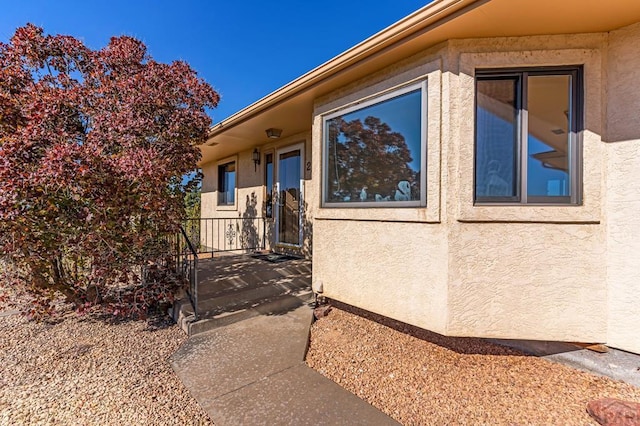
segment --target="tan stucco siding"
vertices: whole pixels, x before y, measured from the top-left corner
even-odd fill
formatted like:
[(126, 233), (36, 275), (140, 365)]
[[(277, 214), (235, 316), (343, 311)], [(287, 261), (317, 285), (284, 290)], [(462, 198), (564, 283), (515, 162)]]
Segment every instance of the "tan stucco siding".
[(638, 91), (640, 74), (640, 57), (637, 52), (640, 41), (640, 24), (636, 24), (611, 33), (609, 38), (606, 115), (607, 129), (606, 135), (608, 159), (606, 196), (607, 230), (607, 278), (609, 294), (609, 304), (608, 345), (640, 354), (640, 220), (640, 128), (640, 91)]
[[(430, 64), (438, 64), (440, 70), (429, 69), (429, 85), (437, 87), (438, 109), (429, 107), (429, 155), (437, 155), (438, 176), (434, 180), (429, 173), (428, 190), (439, 196), (438, 213), (424, 209), (317, 209), (314, 242), (314, 283), (322, 285), (325, 295), (393, 318), (448, 335), (556, 340), (607, 341), (606, 248), (602, 204), (605, 166), (605, 150), (601, 141), (602, 96), (602, 51), (607, 36), (600, 34), (453, 41), (419, 55), (325, 98), (316, 105), (313, 138), (315, 152), (321, 152), (321, 114), (376, 92), (386, 80), (399, 84)], [(474, 74), (476, 68), (532, 67), (553, 65), (584, 65), (585, 84), (584, 181), (583, 203), (579, 206), (475, 206), (473, 202), (474, 112), (475, 105)], [(321, 164), (318, 159), (314, 163), (314, 184), (320, 192)], [(437, 154), (431, 154), (432, 145), (438, 147)]]
[(550, 340), (602, 342), (606, 341), (606, 296), (603, 233), (599, 225), (576, 225), (501, 223), (465, 224), (453, 225), (449, 242), (450, 268), (448, 300), (449, 312), (448, 335)]
[(407, 223), (323, 220), (316, 220), (314, 226), (313, 281), (316, 288), (322, 283), (324, 295), (389, 317), (445, 334), (447, 293), (447, 257), (446, 234), (444, 228), (438, 225)]
[[(605, 342), (607, 336), (604, 229), (602, 224), (602, 191), (605, 165), (604, 148), (601, 143), (602, 55), (603, 37), (597, 35), (485, 40), (466, 40), (453, 43), (452, 50), (458, 59), (457, 72), (446, 73), (452, 87), (450, 123), (448, 169), (453, 182), (447, 187), (447, 204), (452, 214), (446, 216), (449, 229), (448, 335), (551, 340)], [(583, 200), (580, 206), (548, 206), (518, 205), (482, 206), (473, 204), (474, 152), (475, 70), (482, 68), (540, 67), (541, 66), (584, 65), (584, 108), (585, 130), (582, 135), (583, 151)]]

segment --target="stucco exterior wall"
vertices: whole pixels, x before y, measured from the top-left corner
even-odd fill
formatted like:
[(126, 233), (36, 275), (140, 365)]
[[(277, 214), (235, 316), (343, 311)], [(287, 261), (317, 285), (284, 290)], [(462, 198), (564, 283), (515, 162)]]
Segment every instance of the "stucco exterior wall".
[(313, 279), (315, 288), (322, 284), (325, 296), (411, 324), (444, 334), (447, 322), (447, 254), (446, 231), (443, 227), (432, 224), (356, 221), (315, 220), (314, 227)]
[(609, 295), (608, 314), (608, 345), (636, 353), (640, 353), (640, 251), (640, 222), (638, 218), (640, 211), (640, 122), (637, 117), (640, 112), (640, 93), (638, 86), (640, 63), (638, 48), (640, 41), (640, 23), (615, 31), (609, 34), (606, 110), (607, 185), (606, 190), (607, 257), (607, 279)]
[[(429, 202), (427, 208), (389, 209), (358, 209), (320, 208), (317, 196), (314, 244), (314, 288), (322, 288), (325, 295), (381, 314), (447, 335), (600, 342), (607, 340), (606, 248), (602, 201), (606, 163), (601, 139), (602, 57), (606, 34), (467, 40), (452, 41), (436, 47), (319, 100), (316, 105), (313, 135), (313, 150), (322, 153), (321, 115), (385, 89), (389, 82), (399, 84), (422, 73), (428, 76), (430, 98), (437, 98), (437, 107), (429, 103), (428, 174), (427, 191), (438, 203)], [(561, 65), (585, 64), (585, 123), (588, 129), (584, 133), (584, 196), (582, 206), (504, 206), (482, 207), (473, 205), (474, 68)], [(314, 161), (314, 186), (320, 194), (322, 164), (317, 154)]]
[[(449, 321), (447, 330), (449, 335), (549, 340), (604, 342), (607, 337), (607, 301), (604, 227), (602, 223), (602, 192), (605, 166), (603, 145), (601, 141), (602, 51), (605, 39), (602, 35), (570, 36), (509, 39), (457, 41), (450, 46), (457, 61), (448, 75), (454, 88), (450, 102), (455, 104), (456, 114), (451, 114), (449, 145), (452, 151), (448, 165), (452, 181), (448, 187), (447, 198), (451, 213), (446, 220), (449, 229), (449, 289), (448, 293)], [(584, 65), (584, 118), (585, 130), (582, 135), (583, 183), (583, 200), (580, 206), (488, 205), (482, 206), (473, 204), (474, 160), (474, 120), (475, 104), (474, 71), (479, 68), (499, 68), (557, 66), (563, 65)]]
[[(204, 177), (202, 185), (201, 204), (201, 216), (203, 220), (207, 218), (217, 219), (224, 218), (235, 219), (233, 218), (265, 217), (265, 199), (266, 195), (265, 182), (265, 153), (274, 153), (274, 166), (277, 170), (276, 153), (278, 149), (301, 143), (304, 147), (303, 161), (310, 162), (312, 157), (311, 152), (311, 135), (306, 133), (292, 136), (274, 142), (270, 142), (259, 145), (260, 141), (255, 141), (261, 153), (261, 163), (256, 168), (252, 159), (252, 149), (239, 152), (235, 155), (214, 160), (201, 166)], [(234, 206), (218, 205), (218, 166), (231, 161), (236, 161), (236, 185), (235, 202)], [(275, 228), (273, 219), (266, 219), (265, 240), (267, 249), (272, 248)], [(306, 228), (303, 244), (300, 250), (291, 250), (298, 254), (310, 256), (311, 242), (311, 230)], [(308, 198), (307, 192), (311, 186), (305, 183), (303, 190), (305, 199)], [(207, 242), (206, 237), (203, 233), (203, 244), (211, 248), (211, 241)], [(305, 182), (309, 181), (311, 177), (310, 172), (307, 172), (304, 178)], [(311, 215), (307, 214), (305, 221), (309, 223)], [(262, 239), (262, 228), (258, 232)], [(210, 222), (216, 226), (217, 222)], [(310, 228), (310, 224), (305, 227)]]
[[(303, 141), (305, 145), (305, 237), (303, 253), (310, 257), (313, 246), (313, 288), (328, 297), (446, 335), (502, 338), (600, 342), (640, 354), (640, 310), (637, 303), (640, 293), (640, 223), (636, 220), (640, 207), (640, 91), (636, 90), (640, 60), (636, 50), (640, 42), (640, 23), (609, 33), (459, 40), (444, 42), (315, 100), (312, 132), (261, 145), (261, 154)], [(577, 206), (527, 205), (473, 205), (474, 160), (475, 70), (479, 68), (539, 67), (582, 64), (584, 81), (584, 129), (582, 133), (582, 203)], [(402, 85), (427, 79), (428, 84), (427, 167), (427, 206), (406, 208), (322, 208), (323, 151), (322, 116), (358, 103)], [(204, 165), (202, 217), (240, 217), (254, 206), (259, 216), (264, 215), (264, 161), (255, 172), (250, 150), (237, 153), (237, 205), (217, 207), (217, 167), (225, 158)]]
[(315, 154), (313, 164), (313, 185), (315, 189), (312, 208), (314, 216), (313, 285), (316, 290), (322, 288), (324, 295), (377, 313), (444, 334), (447, 320), (446, 300), (447, 296), (447, 230), (440, 225), (441, 179), (440, 142), (442, 45), (399, 63), (390, 69), (375, 74), (317, 101), (314, 115), (313, 148), (315, 153), (322, 153), (322, 115), (410, 82), (427, 80), (428, 106), (427, 123), (427, 208), (321, 208), (322, 155)]

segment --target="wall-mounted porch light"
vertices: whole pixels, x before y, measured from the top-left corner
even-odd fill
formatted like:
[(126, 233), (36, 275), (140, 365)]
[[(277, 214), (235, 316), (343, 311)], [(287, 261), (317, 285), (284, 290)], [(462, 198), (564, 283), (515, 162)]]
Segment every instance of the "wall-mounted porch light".
[(270, 128), (265, 131), (268, 138), (273, 139), (279, 138), (280, 137), (282, 133), (282, 129), (272, 128)]
[(257, 171), (257, 167), (260, 163), (260, 153), (257, 147), (256, 147), (253, 152), (252, 155), (252, 159), (254, 163), (254, 171)]

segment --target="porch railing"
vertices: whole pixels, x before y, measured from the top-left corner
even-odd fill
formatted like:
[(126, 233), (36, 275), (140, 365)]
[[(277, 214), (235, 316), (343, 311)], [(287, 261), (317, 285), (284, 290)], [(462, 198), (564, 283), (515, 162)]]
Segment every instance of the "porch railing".
[(194, 314), (196, 321), (198, 318), (198, 253), (185, 230), (181, 225), (179, 232), (175, 235), (173, 240), (175, 257), (175, 270), (188, 282), (188, 295), (192, 306), (194, 310)]
[(174, 240), (175, 265), (176, 271), (182, 275), (187, 281), (189, 286), (188, 293), (194, 312), (195, 319), (199, 320), (198, 303), (198, 263), (200, 255), (208, 253), (212, 254), (216, 252), (244, 252), (264, 249), (266, 245), (267, 234), (266, 220), (261, 217), (241, 217), (237, 218), (212, 218), (188, 219), (184, 222)]
[(233, 252), (238, 251), (242, 252), (266, 249), (267, 231), (265, 217), (239, 217), (237, 218), (204, 218), (186, 219), (184, 228), (188, 238), (198, 253)]

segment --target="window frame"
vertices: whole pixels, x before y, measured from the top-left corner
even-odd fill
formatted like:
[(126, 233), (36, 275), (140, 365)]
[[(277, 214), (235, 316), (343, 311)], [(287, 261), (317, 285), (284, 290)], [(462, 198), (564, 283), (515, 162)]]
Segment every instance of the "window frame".
[[(343, 106), (324, 114), (322, 118), (322, 134), (321, 138), (322, 156), (321, 197), (321, 208), (388, 208), (427, 207), (427, 174), (428, 124), (428, 80), (423, 78), (419, 80), (383, 91)], [(339, 202), (327, 201), (328, 185), (326, 180), (328, 176), (329, 158), (328, 152), (329, 146), (327, 124), (329, 120), (338, 117), (379, 104), (392, 99), (420, 89), (421, 99), (420, 103), (421, 107), (420, 115), (421, 119), (420, 128), (420, 199), (408, 201), (389, 201)]]
[[(582, 142), (582, 134), (584, 119), (584, 70), (582, 65), (572, 65), (570, 66), (538, 66), (511, 68), (479, 68), (475, 69), (474, 86), (474, 114), (473, 137), (474, 141), (473, 154), (473, 203), (480, 206), (495, 205), (502, 205), (511, 206), (515, 205), (544, 206), (548, 205), (571, 206), (582, 206), (583, 180), (582, 159), (583, 155)], [(571, 76), (571, 96), (569, 100), (571, 111), (569, 122), (568, 143), (570, 191), (570, 196), (528, 196), (527, 191), (528, 127), (528, 90), (527, 79), (531, 76), (558, 76), (567, 75)], [(516, 173), (516, 196), (490, 196), (478, 197), (476, 193), (478, 133), (478, 81), (485, 80), (505, 80), (514, 78), (517, 82), (517, 91), (516, 95), (517, 109), (516, 128), (517, 140), (514, 148)]]
[[(271, 149), (264, 153), (264, 177), (263, 175), (265, 189), (264, 194), (264, 214), (265, 218), (270, 219), (274, 218), (273, 206), (274, 202), (274, 190), (276, 177), (275, 172), (275, 151)], [(271, 164), (271, 173), (269, 173), (269, 164)], [(271, 187), (269, 187), (269, 177), (271, 181)], [(268, 196), (271, 192), (271, 197)], [(268, 161), (269, 157), (271, 161)]]
[[(226, 159), (217, 163), (216, 167), (217, 175), (217, 206), (223, 209), (227, 208), (235, 208), (237, 199), (238, 175), (238, 164), (235, 158)], [(234, 164), (234, 169), (235, 177), (233, 191), (233, 202), (221, 202), (222, 195), (230, 191), (222, 191), (223, 187), (223, 175), (222, 168), (227, 166), (231, 164)]]

